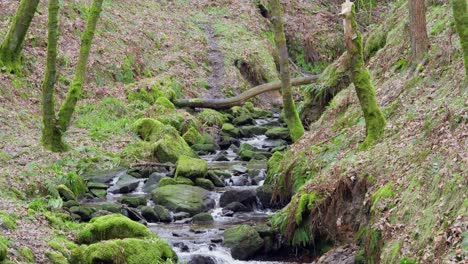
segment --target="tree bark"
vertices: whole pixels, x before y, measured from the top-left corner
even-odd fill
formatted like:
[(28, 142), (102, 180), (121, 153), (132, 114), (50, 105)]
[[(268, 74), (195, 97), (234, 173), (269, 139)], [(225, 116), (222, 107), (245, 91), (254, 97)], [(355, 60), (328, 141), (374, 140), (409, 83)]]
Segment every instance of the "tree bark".
[(453, 14), (455, 21), (456, 30), (459, 36), (461, 44), (463, 54), (465, 70), (465, 79), (468, 80), (468, 5), (466, 0), (452, 0), (452, 4)]
[[(251, 98), (263, 93), (267, 92), (281, 89), (281, 81), (277, 81), (275, 82), (267, 83), (252, 88), (234, 97), (225, 99), (208, 99), (202, 98), (186, 99), (176, 100), (172, 103), (179, 107), (204, 108), (221, 109), (226, 109), (234, 106), (238, 106), (243, 104)], [(320, 75), (312, 75), (312, 76), (297, 78), (291, 80), (291, 85), (296, 86), (303, 85), (311, 83), (319, 79)]]
[(348, 54), (348, 62), (350, 66), (351, 74), (351, 80), (354, 84), (364, 116), (366, 124), (366, 139), (361, 146), (361, 150), (371, 145), (377, 140), (383, 136), (384, 129), (386, 121), (377, 103), (375, 92), (375, 89), (372, 83), (370, 73), (365, 67), (363, 52), (363, 42), (361, 33), (357, 30), (357, 26), (355, 8), (354, 4), (348, 0), (342, 5), (341, 15), (343, 15), (344, 19), (345, 42)]
[(23, 46), (24, 40), (39, 3), (39, 0), (22, 0), (17, 11), (15, 15), (10, 29), (0, 46), (0, 66), (6, 66), (8, 70), (14, 72), (19, 70), (20, 68), (19, 64), (21, 52)]
[(102, 10), (102, 6), (103, 0), (94, 0), (90, 10), (86, 28), (82, 36), (78, 64), (75, 71), (75, 75), (65, 100), (60, 109), (58, 116), (58, 124), (61, 130), (66, 132), (72, 116), (77, 102), (81, 95), (81, 91), (86, 77), (86, 70), (91, 48), (92, 42), (99, 17)]
[(42, 85), (42, 101), (43, 123), (42, 138), (41, 140), (44, 147), (49, 150), (56, 152), (62, 151), (66, 149), (66, 145), (62, 141), (62, 134), (58, 127), (56, 122), (54, 96), (54, 88), (57, 72), (57, 51), (59, 31), (59, 27), (58, 23), (59, 17), (59, 0), (50, 0), (48, 7), (49, 11), (48, 18), (48, 30), (47, 59), (44, 79)]
[(290, 73), (289, 68), (289, 59), (284, 30), (284, 25), (281, 6), (279, 0), (272, 0), (270, 1), (272, 21), (275, 33), (276, 46), (278, 50), (280, 67), (281, 86), (281, 90), (283, 101), (283, 109), (285, 117), (285, 120), (289, 129), (293, 141), (297, 141), (304, 133), (304, 129), (295, 106), (292, 94)]
[(429, 40), (426, 27), (426, 15), (425, 0), (409, 0), (409, 14), (410, 28), (411, 50), (411, 61), (414, 67), (422, 61), (429, 48)]

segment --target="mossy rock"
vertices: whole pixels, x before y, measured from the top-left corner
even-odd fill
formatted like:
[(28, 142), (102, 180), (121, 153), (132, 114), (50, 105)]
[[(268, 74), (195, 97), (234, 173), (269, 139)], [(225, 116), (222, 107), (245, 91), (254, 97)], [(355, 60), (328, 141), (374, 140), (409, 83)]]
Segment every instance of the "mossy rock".
[(4, 260), (6, 260), (8, 248), (6, 244), (6, 243), (3, 242), (1, 238), (0, 241), (0, 262)]
[(106, 240), (122, 238), (137, 238), (154, 237), (154, 234), (150, 231), (143, 225), (139, 223), (135, 222), (124, 216), (119, 214), (112, 214), (109, 215), (98, 217), (91, 220), (82, 230), (78, 232), (77, 237), (78, 242), (81, 244), (85, 243), (86, 244), (94, 243), (99, 241)]
[(176, 185), (177, 183), (175, 179), (173, 178), (168, 177), (165, 177), (161, 178), (161, 179), (158, 184), (158, 187), (162, 187), (168, 185)]
[(259, 235), (257, 231), (251, 226), (247, 225), (239, 225), (226, 229), (224, 233), (224, 244), (231, 249), (231, 254), (233, 258), (241, 260), (247, 260), (253, 256), (256, 252), (262, 248), (263, 244), (263, 239)]
[(240, 131), (242, 136), (245, 137), (251, 137), (257, 135), (261, 135), (265, 134), (268, 129), (266, 127), (249, 125), (250, 126), (244, 126), (240, 127)]
[(135, 208), (136, 208), (142, 205), (146, 205), (147, 203), (147, 197), (143, 196), (126, 196), (118, 198), (118, 202), (129, 206)]
[(92, 214), (98, 211), (96, 207), (92, 206), (74, 206), (69, 209), (70, 213), (78, 215), (82, 221), (88, 221), (92, 218)]
[(284, 156), (281, 152), (274, 152), (271, 158), (268, 160), (267, 165), (267, 175), (265, 179), (264, 184), (275, 185), (279, 180), (280, 175), (282, 168), (282, 164)]
[(166, 185), (168, 186), (159, 187), (152, 191), (152, 195), (153, 201), (157, 204), (161, 205), (168, 209), (172, 211), (179, 212), (187, 212), (193, 215), (200, 213), (208, 209), (204, 203), (205, 199), (207, 198), (208, 192), (202, 188), (196, 186), (184, 185)]
[(255, 107), (252, 112), (252, 116), (255, 118), (261, 119), (262, 118), (268, 118), (273, 116), (273, 113), (270, 111)]
[(119, 239), (99, 242), (88, 246), (84, 245), (72, 251), (72, 263), (90, 264), (101, 263), (121, 263), (132, 264), (155, 263), (177, 262), (177, 257), (175, 253), (165, 241), (155, 236), (149, 238), (141, 239), (133, 238)]
[(141, 214), (148, 222), (155, 223), (160, 221), (160, 219), (158, 215), (154, 209), (150, 206), (144, 206), (140, 207)]
[(215, 187), (213, 183), (208, 179), (201, 178), (197, 178), (195, 181), (195, 185), (204, 188), (202, 189), (211, 190), (209, 191), (214, 190)]
[(224, 123), (226, 124), (223, 124), (221, 131), (222, 134), (232, 137), (236, 138), (240, 136), (240, 130), (234, 126), (235, 125), (228, 123)]
[(164, 207), (160, 205), (155, 205), (153, 209), (155, 209), (154, 210), (158, 216), (161, 222), (170, 222), (172, 221), (172, 217), (170, 211)]
[(76, 195), (65, 185), (63, 184), (61, 184), (57, 186), (57, 190), (64, 201), (71, 201), (76, 200)]
[(142, 140), (147, 141), (155, 141), (161, 137), (162, 136), (161, 134), (163, 129), (165, 125), (159, 121), (151, 118), (140, 118), (142, 119), (138, 119), (133, 125), (133, 128), (136, 133)]
[(183, 135), (183, 139), (191, 146), (197, 144), (203, 144), (204, 142), (204, 138), (199, 132), (196, 128), (192, 127)]
[(255, 123), (254, 119), (253, 118), (249, 113), (249, 115), (245, 114), (238, 117), (237, 117), (233, 120), (233, 124), (237, 126), (250, 125), (254, 125)]
[(248, 115), (252, 113), (247, 109), (248, 108), (237, 106), (233, 106), (235, 107), (230, 108), (228, 112), (235, 118), (240, 116), (243, 115)]
[(199, 213), (201, 214), (194, 215), (192, 218), (192, 222), (195, 224), (208, 224), (214, 222), (214, 220), (211, 214), (209, 213)]
[(181, 177), (179, 176), (174, 178), (176, 182), (176, 184), (182, 184), (189, 185), (193, 186), (194, 184), (194, 182), (190, 179), (185, 177)]
[(156, 98), (155, 104), (171, 109), (175, 109), (175, 107), (173, 103), (167, 98), (163, 96)]
[(190, 147), (200, 155), (203, 153), (204, 154), (212, 153), (216, 153), (216, 151), (218, 148), (218, 146), (214, 144), (195, 144)]
[(164, 163), (167, 162), (176, 163), (180, 156), (186, 156), (194, 158), (198, 157), (181, 136), (177, 135), (169, 135), (167, 134), (155, 144), (154, 155), (159, 161)]
[(109, 203), (107, 204), (101, 204), (101, 209), (107, 211), (114, 213), (121, 213), (123, 206), (119, 204)]
[(208, 166), (207, 161), (200, 159), (193, 158), (188, 156), (181, 155), (178, 160), (176, 166), (176, 171), (175, 173), (176, 177), (185, 177), (190, 179), (203, 178), (207, 174)]
[(224, 183), (216, 173), (212, 171), (209, 171), (207, 174), (206, 178), (210, 180), (214, 185), (214, 186), (219, 187), (225, 187), (225, 185)]
[(209, 109), (203, 109), (197, 116), (197, 117), (204, 126), (211, 126), (209, 127), (216, 126), (221, 127), (224, 123), (226, 121), (226, 117), (221, 113), (215, 110)]
[(282, 127), (275, 127), (277, 128), (272, 128), (267, 131), (266, 132), (265, 134), (268, 138), (273, 139), (277, 139), (290, 140), (290, 133), (288, 128)]

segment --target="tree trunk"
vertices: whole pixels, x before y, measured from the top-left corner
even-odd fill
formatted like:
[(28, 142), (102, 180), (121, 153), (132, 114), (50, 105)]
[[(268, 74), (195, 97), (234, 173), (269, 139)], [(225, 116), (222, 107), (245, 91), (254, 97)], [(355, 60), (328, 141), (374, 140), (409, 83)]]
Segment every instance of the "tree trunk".
[(72, 83), (65, 100), (60, 109), (58, 117), (58, 123), (61, 130), (66, 131), (71, 119), (77, 102), (81, 95), (81, 91), (86, 77), (86, 70), (91, 48), (92, 42), (99, 17), (102, 10), (102, 6), (103, 0), (94, 0), (88, 15), (89, 15), (86, 28), (82, 36), (78, 63)]
[(293, 141), (297, 141), (304, 133), (304, 129), (295, 106), (292, 94), (289, 66), (289, 59), (284, 30), (284, 26), (281, 6), (279, 0), (271, 0), (270, 2), (273, 27), (274, 27), (276, 43), (279, 55), (281, 83), (281, 90), (283, 101), (283, 109), (285, 116), (285, 120), (288, 126)]
[(350, 66), (351, 74), (351, 79), (354, 84), (364, 116), (366, 124), (366, 134), (367, 134), (365, 142), (361, 145), (361, 149), (365, 148), (371, 145), (377, 140), (382, 137), (386, 121), (378, 106), (375, 93), (375, 89), (372, 83), (370, 74), (366, 68), (364, 63), (362, 35), (360, 33), (357, 29), (357, 24), (356, 20), (355, 7), (353, 3), (348, 0), (342, 5), (342, 10), (341, 14), (344, 16), (345, 42), (348, 54), (348, 62)]
[(42, 86), (42, 101), (43, 105), (42, 107), (43, 117), (42, 144), (47, 149), (56, 152), (64, 151), (67, 145), (62, 142), (62, 134), (56, 123), (54, 96), (54, 85), (56, 80), (57, 70), (57, 51), (59, 31), (58, 19), (59, 17), (59, 0), (49, 0), (48, 29), (47, 60), (45, 74)]
[(460, 39), (464, 59), (465, 73), (465, 79), (468, 80), (468, 5), (466, 0), (452, 0), (453, 16), (454, 16), (456, 29)]
[(8, 70), (14, 72), (20, 70), (20, 56), (24, 41), (26, 35), (39, 3), (39, 0), (22, 0), (16, 13), (14, 18), (10, 29), (0, 46), (0, 66), (6, 66)]
[(426, 15), (425, 0), (409, 0), (409, 15), (410, 27), (411, 49), (411, 61), (414, 67), (418, 65), (423, 59), (428, 50), (429, 46), (429, 41), (426, 26)]
[[(222, 109), (226, 109), (234, 106), (238, 106), (243, 104), (251, 98), (263, 93), (271, 91), (278, 90), (281, 88), (281, 82), (279, 81), (263, 84), (252, 88), (234, 97), (225, 99), (209, 99), (201, 98), (187, 99), (175, 100), (174, 104), (179, 107), (203, 108)], [(292, 79), (291, 84), (295, 86), (303, 85), (311, 83), (318, 79), (319, 79), (320, 75), (313, 75), (311, 76)]]

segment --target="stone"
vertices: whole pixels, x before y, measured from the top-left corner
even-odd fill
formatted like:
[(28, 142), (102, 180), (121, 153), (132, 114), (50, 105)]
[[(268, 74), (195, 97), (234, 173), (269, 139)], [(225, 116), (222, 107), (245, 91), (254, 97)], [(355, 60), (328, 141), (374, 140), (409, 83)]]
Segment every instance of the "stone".
[(172, 222), (172, 218), (173, 219), (169, 210), (164, 207), (160, 205), (155, 205), (153, 208), (161, 222), (165, 222), (167, 223)]
[(155, 203), (163, 206), (172, 211), (179, 212), (187, 212), (193, 215), (203, 212), (210, 209), (214, 207), (213, 203), (209, 202), (208, 192), (202, 188), (196, 186), (184, 185), (166, 185), (168, 186), (159, 187), (152, 191), (151, 195)]
[(239, 225), (227, 229), (224, 233), (224, 245), (230, 248), (232, 257), (239, 260), (248, 260), (255, 255), (255, 253), (263, 247), (263, 240), (254, 228), (248, 225)]
[(109, 186), (109, 185), (105, 183), (93, 182), (88, 182), (87, 185), (88, 188), (91, 189), (103, 189), (107, 190)]
[(139, 210), (135, 208), (129, 207), (125, 207), (124, 210), (124, 215), (126, 216), (132, 220), (138, 222), (142, 224), (147, 225), (147, 222), (141, 214)]
[(183, 219), (190, 218), (190, 213), (186, 212), (177, 212), (179, 213), (174, 213), (173, 216), (174, 221), (182, 220)]
[(76, 196), (68, 187), (63, 184), (61, 184), (57, 186), (57, 191), (59, 192), (60, 198), (61, 196), (64, 201), (69, 201), (76, 200)]
[(183, 177), (177, 177), (175, 178), (176, 184), (181, 184), (192, 185), (193, 187), (194, 183), (191, 179)]
[(118, 198), (118, 202), (129, 206), (130, 207), (136, 208), (142, 205), (146, 205), (147, 203), (147, 197), (145, 196), (126, 196)]
[(215, 172), (211, 171), (208, 171), (206, 178), (212, 182), (213, 183), (215, 187), (225, 187), (225, 185), (223, 181), (217, 176)]
[(114, 213), (122, 213), (123, 206), (120, 204), (109, 203), (107, 204), (101, 204), (101, 209), (104, 210)]
[(197, 178), (195, 181), (195, 185), (204, 188), (202, 189), (210, 190), (210, 191), (215, 189), (215, 185), (208, 179), (201, 178)]
[(181, 252), (189, 252), (189, 248), (185, 243), (181, 242), (176, 242), (172, 245), (175, 247), (179, 248)]
[(166, 177), (162, 177), (159, 182), (157, 186), (158, 187), (162, 187), (168, 185), (176, 185), (177, 183), (175, 179), (174, 178)]
[(160, 221), (159, 217), (155, 210), (152, 207), (148, 206), (144, 206), (140, 207), (141, 214), (148, 222), (155, 223)]
[(212, 154), (216, 153), (217, 149), (219, 149), (219, 147), (217, 145), (213, 144), (195, 144), (191, 146), (192, 149), (198, 153), (208, 154)]
[(196, 128), (192, 127), (190, 127), (188, 131), (182, 136), (185, 141), (191, 146), (195, 145), (196, 144), (201, 144), (205, 143), (204, 140), (204, 138)]
[(88, 174), (83, 176), (83, 179), (87, 180), (89, 182), (104, 183), (108, 183), (112, 181), (112, 179), (113, 179), (119, 175), (126, 173), (126, 169), (120, 168), (115, 168), (117, 169), (101, 172), (103, 171), (99, 171)]
[(273, 229), (269, 226), (265, 224), (258, 224), (260, 225), (255, 225), (254, 227), (258, 234), (263, 238), (268, 236), (273, 237), (275, 234)]
[(62, 207), (65, 208), (70, 208), (75, 206), (79, 206), (80, 205), (79, 202), (78, 202), (75, 200), (70, 200), (72, 201), (67, 201), (63, 202)]
[(229, 123), (224, 123), (221, 129), (221, 134), (227, 136), (234, 138), (236, 138), (240, 136), (240, 130), (233, 125)]
[(224, 161), (229, 161), (228, 155), (226, 151), (222, 150), (224, 151), (222, 151), (217, 154), (216, 155), (213, 159), (213, 161), (219, 161), (217, 162)]
[(232, 202), (228, 204), (222, 209), (224, 209), (229, 210), (235, 212), (246, 212), (251, 211), (245, 205), (239, 202)]
[(180, 156), (186, 156), (196, 158), (197, 156), (195, 153), (185, 141), (182, 137), (176, 134), (165, 134), (162, 139), (156, 142), (154, 149), (154, 155), (158, 160), (158, 161), (163, 163), (167, 162), (176, 163)]
[(98, 217), (112, 214), (113, 213), (105, 210), (99, 210), (91, 214), (91, 217), (92, 219)]
[(272, 196), (274, 191), (274, 187), (270, 185), (266, 184), (263, 185), (257, 188), (256, 193), (257, 196), (262, 204), (263, 207), (266, 208), (272, 208), (273, 205), (271, 203)]
[(211, 214), (209, 213), (199, 213), (201, 214), (197, 214), (192, 217), (192, 222), (195, 224), (209, 224), (214, 222), (214, 220)]
[(289, 129), (285, 127), (276, 127), (274, 128), (270, 128), (265, 134), (268, 138), (273, 139), (279, 139), (288, 140), (292, 139), (290, 137)]
[(116, 184), (114, 186), (110, 187), (109, 192), (114, 193), (129, 193), (133, 191), (138, 187), (140, 180), (133, 177), (129, 175), (123, 175), (125, 176), (120, 177)]
[(249, 115), (244, 115), (246, 114), (239, 116), (235, 118), (234, 117), (233, 124), (237, 126), (250, 125), (254, 125), (255, 123), (254, 119)]
[(94, 196), (97, 198), (105, 198), (107, 195), (107, 190), (103, 189), (89, 189), (89, 192)]
[(185, 177), (193, 180), (197, 178), (203, 178), (207, 174), (208, 166), (207, 162), (205, 160), (193, 158), (186, 156), (182, 155), (177, 162), (176, 167), (176, 177)]
[(155, 119), (149, 118), (141, 118), (136, 121), (133, 125), (133, 129), (139, 137), (141, 139), (145, 141), (155, 141), (159, 139), (162, 135), (161, 134), (163, 129), (165, 125), (163, 124), (159, 121)]
[(70, 213), (72, 213), (80, 216), (81, 221), (87, 221), (91, 220), (92, 216), (93, 213), (97, 211), (98, 210), (94, 207), (90, 206), (74, 206), (69, 209)]
[(220, 141), (218, 143), (219, 148), (222, 150), (226, 150), (230, 148), (230, 147), (234, 145), (235, 146), (240, 146), (240, 140), (236, 138), (229, 136), (223, 135), (222, 133)]
[(239, 202), (249, 208), (252, 208), (252, 205), (256, 203), (256, 199), (255, 190), (228, 190), (221, 195), (220, 202), (220, 207), (224, 207), (233, 202)]
[(166, 175), (165, 173), (155, 172), (153, 172), (145, 183), (142, 190), (144, 191), (142, 192), (148, 193), (152, 190), (157, 187), (161, 179), (165, 177)]
[(240, 132), (243, 137), (252, 137), (258, 135), (263, 135), (268, 129), (268, 128), (260, 126), (250, 125), (252, 126), (244, 126), (240, 128)]
[(249, 169), (247, 167), (240, 165), (235, 165), (231, 166), (230, 170), (234, 171), (234, 172), (243, 174), (248, 172)]
[(209, 256), (199, 255), (196, 255), (192, 256), (188, 263), (189, 264), (215, 264), (217, 263), (214, 258), (213, 258)]

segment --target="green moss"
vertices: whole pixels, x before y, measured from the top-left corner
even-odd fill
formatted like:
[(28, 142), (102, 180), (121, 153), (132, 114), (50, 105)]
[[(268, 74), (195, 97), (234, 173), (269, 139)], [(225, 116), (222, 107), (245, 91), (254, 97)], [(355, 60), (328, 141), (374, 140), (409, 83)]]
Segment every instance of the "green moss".
[[(0, 239), (0, 262), (1, 262), (6, 259), (7, 255), (7, 251), (8, 249), (7, 244), (2, 240), (4, 239)], [(2, 238), (1, 235), (0, 238)]]
[(134, 130), (141, 139), (147, 141), (154, 141), (160, 138), (161, 137), (161, 133), (164, 126), (164, 124), (163, 124), (157, 120), (149, 118), (142, 118), (138, 120), (133, 124), (133, 126)]
[(404, 257), (397, 263), (400, 264), (418, 264), (419, 262), (417, 260), (406, 257)]
[(21, 247), (19, 251), (20, 253), (21, 259), (28, 263), (35, 263), (35, 258), (33, 252), (30, 248), (26, 247)]
[(178, 184), (182, 184), (189, 185), (193, 186), (194, 184), (194, 183), (191, 179), (183, 177), (179, 177), (181, 176), (174, 178), (174, 179), (177, 185)]
[(65, 237), (61, 236), (57, 236), (48, 242), (48, 243), (51, 248), (55, 251), (59, 253), (68, 259), (71, 257), (71, 251), (79, 246), (75, 244), (69, 240)]
[(224, 123), (226, 120), (225, 116), (221, 113), (217, 111), (210, 109), (203, 109), (197, 116), (197, 117), (204, 126), (215, 126), (222, 127)]
[(94, 218), (92, 219), (90, 223), (85, 226), (77, 235), (78, 242), (87, 244), (94, 243), (99, 241), (119, 238), (144, 237), (152, 237), (155, 235), (150, 231), (143, 225), (139, 223), (135, 222), (124, 216), (119, 214), (113, 214)]
[(69, 201), (76, 200), (76, 196), (75, 195), (66, 185), (62, 184), (61, 184), (57, 186), (57, 190), (64, 201)]
[(201, 159), (194, 158), (187, 156), (181, 155), (178, 160), (176, 166), (176, 171), (175, 173), (176, 177), (186, 177), (192, 179), (198, 178), (202, 178), (206, 175), (208, 168), (207, 162), (205, 160)]
[(146, 102), (151, 105), (153, 105), (159, 97), (163, 96), (170, 100), (173, 100), (181, 95), (182, 87), (179, 81), (170, 76), (161, 75), (156, 78), (146, 79), (141, 82), (130, 85), (126, 87), (127, 98), (130, 102), (137, 101), (142, 101)]
[(204, 143), (204, 138), (199, 132), (196, 128), (192, 127), (183, 135), (183, 138), (189, 145), (202, 144)]
[(309, 193), (304, 193), (302, 192), (298, 194), (299, 196), (299, 200), (296, 211), (295, 216), (295, 220), (297, 225), (300, 225), (302, 222), (302, 218), (303, 214), (308, 211), (306, 210), (307, 208), (309, 212), (313, 210), (315, 205), (319, 199), (319, 197), (315, 192)]
[(383, 244), (381, 232), (373, 228), (367, 227), (363, 227), (365, 228), (360, 229), (357, 234), (357, 238), (364, 250), (364, 254), (367, 264), (375, 264), (380, 263), (380, 257), (381, 249)]
[(159, 181), (158, 186), (161, 187), (168, 185), (173, 185), (177, 184), (176, 180), (172, 178), (168, 177), (164, 177)]
[(200, 187), (187, 185), (168, 185), (161, 187), (159, 187), (152, 191), (152, 195), (153, 201), (157, 204), (161, 205), (172, 211), (181, 212), (187, 212), (193, 215), (203, 212), (206, 209), (204, 204), (204, 200), (208, 192)]
[(167, 162), (176, 163), (180, 156), (184, 155), (185, 156), (195, 158), (197, 156), (190, 147), (181, 136), (177, 135), (173, 135), (165, 134), (162, 139), (156, 142), (154, 149), (154, 156), (161, 162)]
[(255, 228), (249, 225), (239, 225), (228, 228), (224, 232), (224, 244), (230, 248), (232, 256), (237, 259), (246, 260), (258, 250), (263, 246), (263, 240), (259, 235)]
[(72, 259), (72, 263), (90, 264), (97, 263), (124, 263), (131, 264), (154, 263), (164, 263), (177, 260), (177, 257), (174, 252), (164, 240), (156, 237), (141, 239), (131, 238), (105, 241), (86, 246), (81, 246), (73, 251)]
[(175, 107), (173, 103), (167, 98), (163, 96), (161, 96), (156, 99), (155, 104), (171, 109), (175, 109)]
[(60, 252), (52, 251), (49, 251), (45, 252), (45, 255), (52, 264), (69, 264), (69, 262), (67, 258), (62, 254)]
[(372, 202), (371, 211), (374, 211), (376, 207), (377, 204), (383, 199), (385, 199), (392, 198), (397, 192), (392, 189), (393, 182), (389, 182), (372, 194)]
[(16, 214), (10, 214), (4, 211), (0, 211), (0, 226), (1, 226), (7, 229), (13, 229), (13, 230), (17, 228), (17, 224), (16, 221), (18, 217)]
[(272, 156), (268, 161), (267, 166), (267, 175), (264, 184), (275, 185), (279, 180), (282, 169), (282, 163), (284, 156), (281, 152), (274, 152)]
[(384, 26), (380, 26), (371, 33), (365, 43), (364, 52), (365, 57), (369, 58), (370, 57), (374, 56), (377, 52), (378, 51), (386, 45), (387, 34), (388, 32), (384, 30)]
[(202, 189), (210, 190), (210, 191), (215, 189), (215, 187), (213, 183), (208, 179), (201, 178), (197, 178), (195, 181), (195, 185), (204, 188)]

